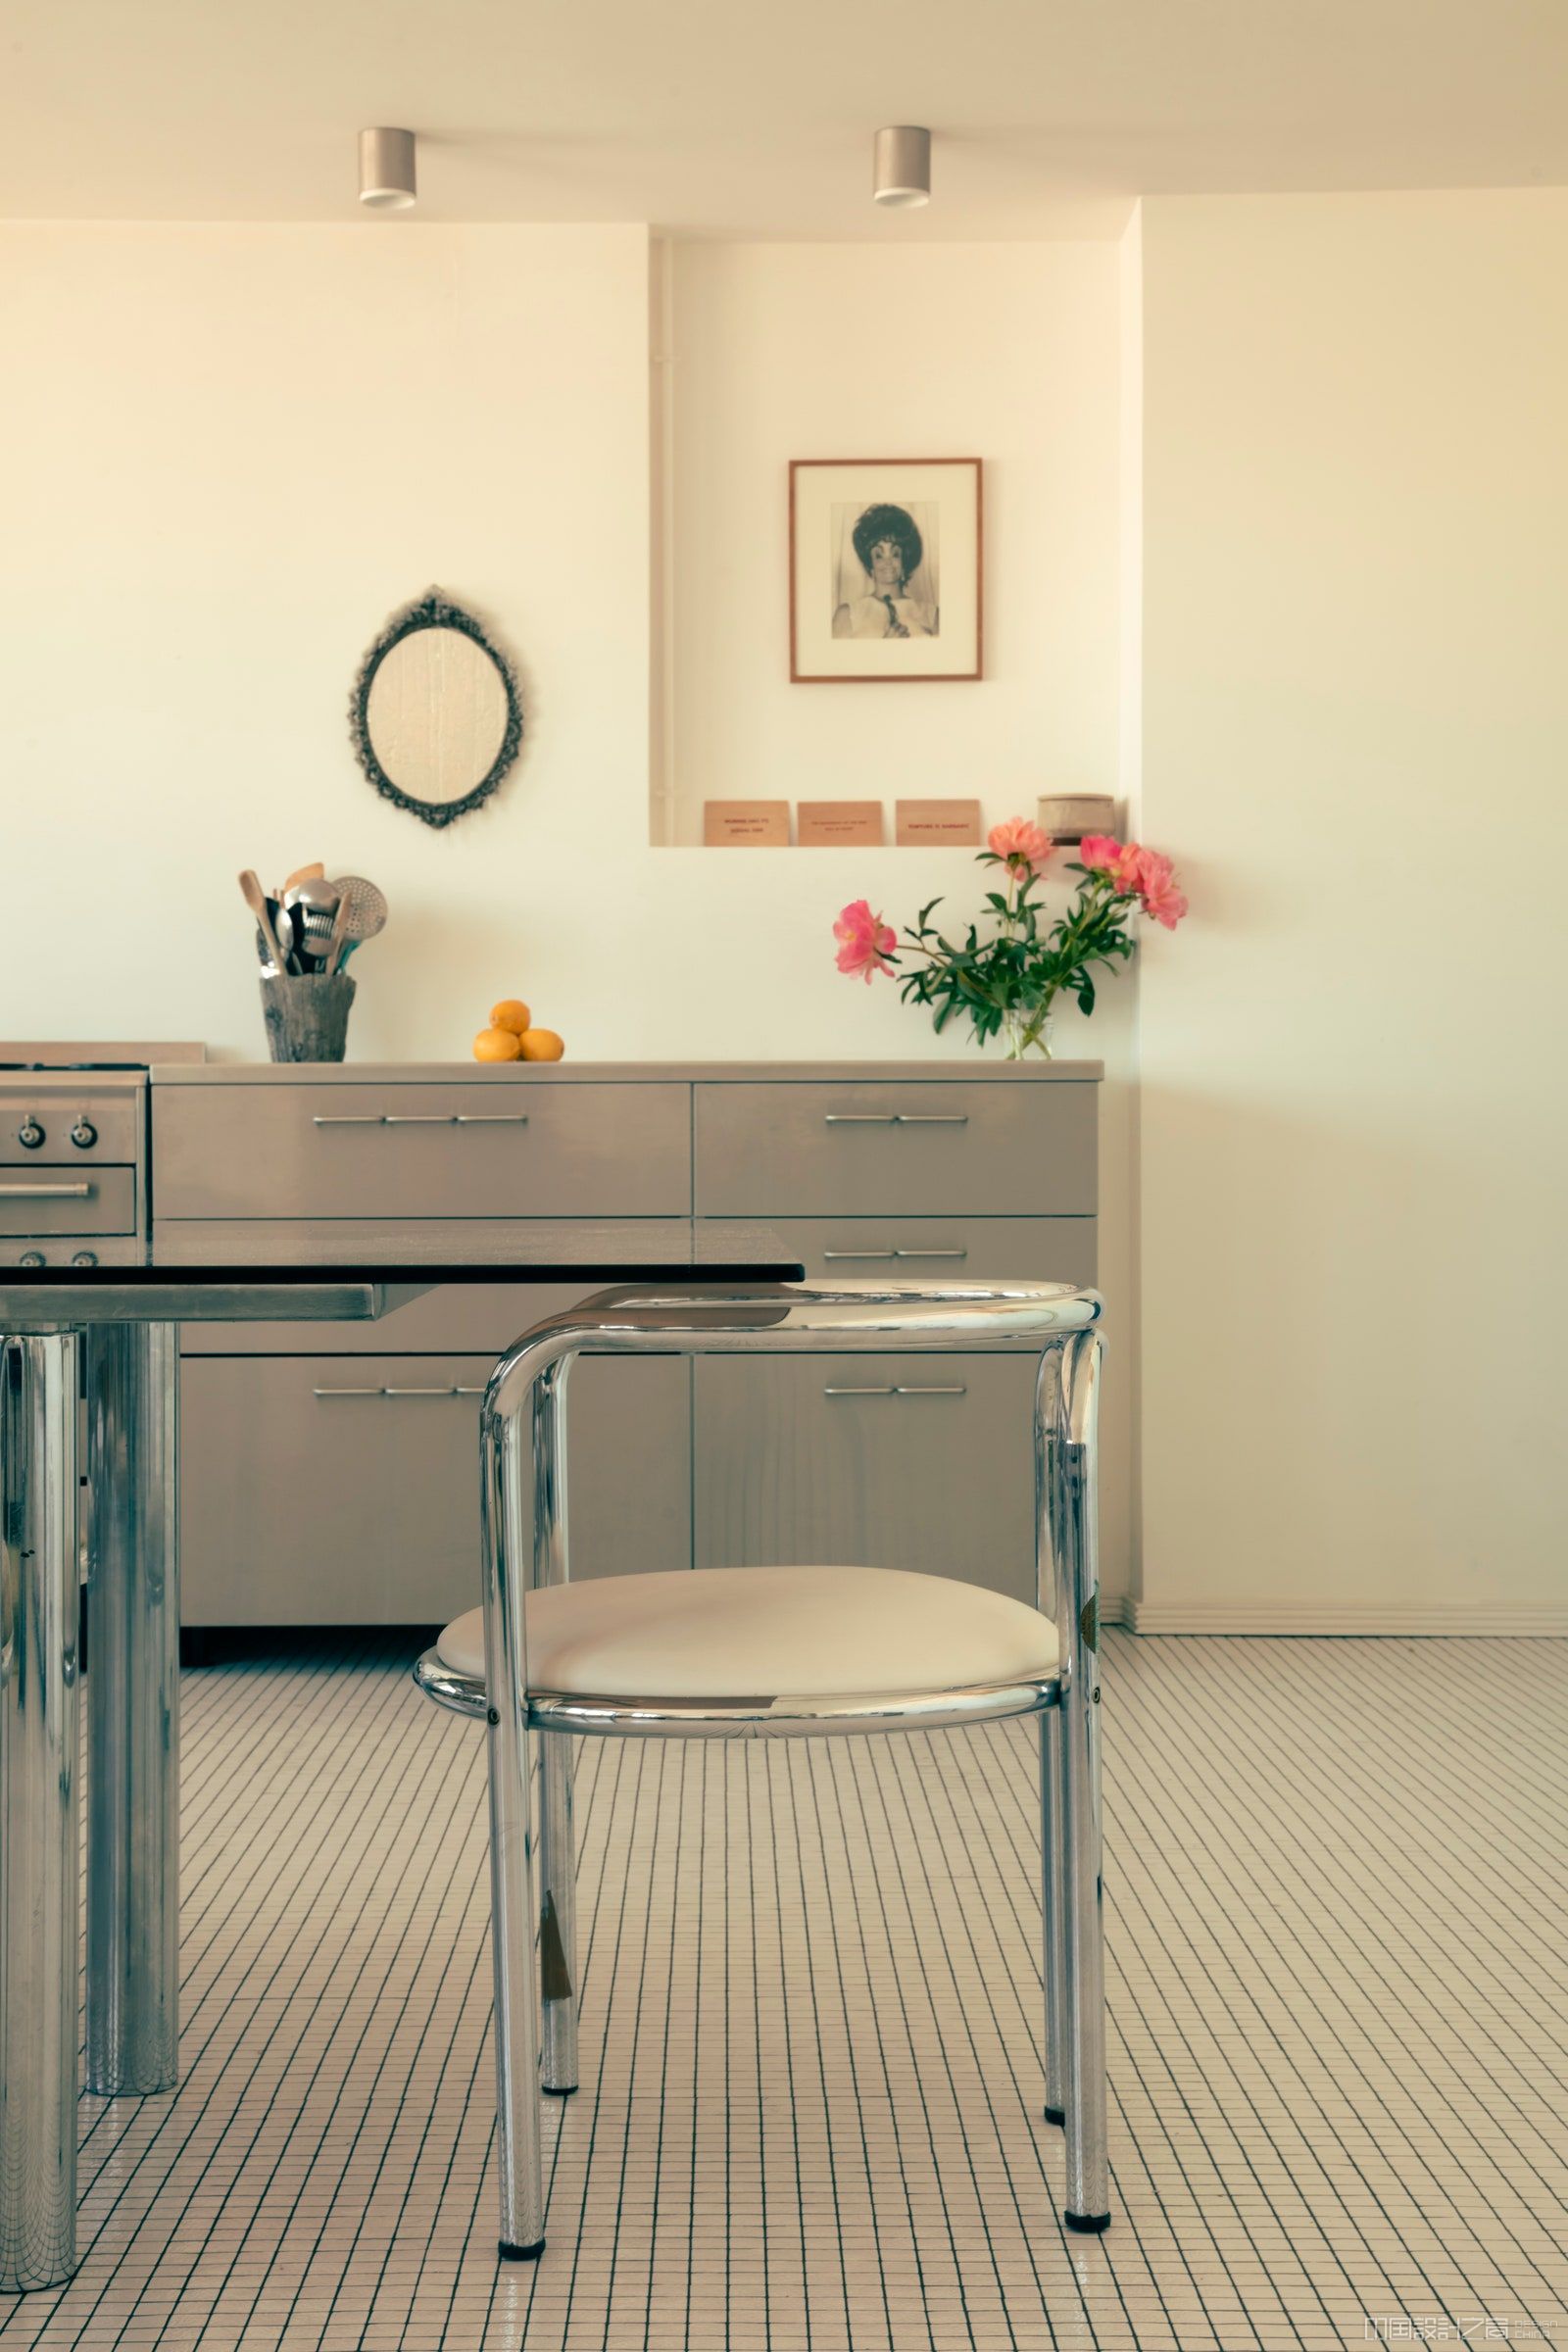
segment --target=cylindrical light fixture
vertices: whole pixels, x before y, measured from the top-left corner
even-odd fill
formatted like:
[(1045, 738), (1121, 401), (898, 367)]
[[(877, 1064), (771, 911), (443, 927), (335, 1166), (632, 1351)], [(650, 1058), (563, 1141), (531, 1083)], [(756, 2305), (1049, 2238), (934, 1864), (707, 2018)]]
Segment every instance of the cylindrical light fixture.
[(873, 194), (876, 203), (894, 210), (924, 206), (930, 198), (930, 129), (921, 126), (902, 125), (881, 127), (875, 135)]
[(379, 210), (410, 209), (416, 199), (415, 132), (406, 128), (376, 127), (360, 131), (360, 202), (368, 208)]

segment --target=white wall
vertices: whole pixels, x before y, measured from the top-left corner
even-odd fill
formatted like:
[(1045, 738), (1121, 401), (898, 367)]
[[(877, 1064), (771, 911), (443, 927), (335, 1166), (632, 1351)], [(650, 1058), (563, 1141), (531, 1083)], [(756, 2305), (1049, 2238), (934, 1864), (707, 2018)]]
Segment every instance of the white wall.
[[(233, 880), (243, 864), (273, 877), (313, 856), (376, 878), (393, 903), (388, 932), (360, 955), (350, 1052), (358, 1058), (461, 1058), (495, 997), (521, 993), (578, 1057), (951, 1055), (890, 987), (857, 988), (833, 970), (830, 921), (862, 891), (901, 916), (938, 889), (974, 889), (968, 856), (657, 851), (649, 844), (650, 488), (696, 561), (679, 577), (681, 793), (859, 795), (879, 762), (886, 790), (978, 794), (993, 820), (1066, 781), (1113, 787), (1118, 770), (1118, 296), (1115, 247), (710, 249), (680, 256), (672, 478), (651, 484), (647, 240), (641, 227), (481, 227), (368, 221), (329, 225), (8, 224), (0, 227), (0, 444), (9, 459), (0, 616), (6, 920), (0, 931), (0, 1036), (201, 1036), (222, 1057), (263, 1053), (250, 928)], [(783, 465), (792, 454), (980, 453), (990, 465), (988, 681), (892, 691), (787, 686)], [(515, 655), (528, 710), (524, 759), (493, 806), (438, 835), (374, 798), (348, 748), (347, 694), (364, 650), (390, 611), (435, 582), (478, 608)], [(1088, 1025), (1066, 1016), (1064, 1050), (1106, 1054), (1106, 1289), (1127, 1299), (1126, 1084), (1131, 990)], [(1125, 1581), (1129, 1362), (1125, 1327), (1108, 1407), (1106, 1589)]]
[[(880, 798), (890, 843), (899, 796), (978, 797), (986, 823), (1033, 810), (1043, 790), (1125, 790), (1123, 598), (1122, 270), (1113, 243), (907, 246), (690, 245), (673, 247), (659, 344), (669, 475), (663, 504), (672, 620), (665, 643), (667, 704), (654, 808), (680, 843), (700, 842), (705, 798)], [(790, 684), (788, 673), (788, 466), (792, 457), (982, 455), (986, 489), (986, 679), (893, 688)], [(941, 891), (967, 914), (980, 879), (971, 855), (889, 849), (854, 852), (663, 853), (716, 906), (732, 893), (753, 923), (761, 968), (742, 1000), (779, 1053), (808, 1034), (836, 1055), (962, 1054), (961, 1037), (939, 1041), (890, 986), (845, 984), (822, 956), (823, 925), (847, 899), (865, 895), (897, 924)], [(1128, 1585), (1134, 1359), (1129, 1138), (1136, 982), (1110, 988), (1092, 1023), (1064, 1013), (1057, 1050), (1102, 1057), (1101, 1280), (1110, 1311), (1102, 1556), (1108, 1596)]]
[[(0, 389), (9, 478), (0, 585), (9, 917), (0, 938), (0, 1034), (204, 1036), (220, 1055), (264, 1053), (251, 930), (234, 879), (245, 864), (272, 879), (313, 856), (375, 878), (392, 901), (388, 932), (360, 953), (351, 1047), (358, 1056), (461, 1056), (497, 995), (523, 992), (578, 1051), (611, 1052), (627, 1017), (622, 956), (586, 945), (589, 902), (607, 885), (624, 900), (646, 829), (646, 236), (640, 228), (398, 227), (371, 221), (345, 226), (17, 225), (0, 229), (8, 360)], [(355, 763), (348, 737), (349, 686), (385, 615), (434, 582), (476, 605), (514, 652), (528, 704), (525, 754), (496, 804), (441, 835), (377, 800)]]
[[(674, 247), (668, 369), (673, 425), (673, 791), (676, 839), (700, 842), (705, 798), (818, 798), (840, 793), (884, 801), (890, 841), (897, 797), (979, 797), (988, 823), (1033, 808), (1041, 791), (1118, 788), (1118, 286), (1116, 246), (1102, 244), (802, 246), (712, 244)], [(982, 455), (986, 473), (986, 680), (893, 688), (792, 685), (788, 677), (787, 474), (792, 458)], [(908, 853), (880, 862), (890, 894), (910, 870)]]
[(1189, 929), (1148, 953), (1141, 979), (1144, 1584), (1138, 1623), (1153, 1628), (1568, 1628), (1565, 1530), (1563, 932), (1557, 880), (1568, 855), (1568, 191), (1158, 201), (1146, 203), (1144, 820), (1183, 862), (1198, 910)]
[[(523, 991), (582, 1054), (911, 1053), (937, 1045), (883, 990), (852, 992), (833, 970), (828, 925), (849, 889), (912, 905), (932, 874), (968, 886), (968, 858), (650, 855), (648, 847), (649, 429), (645, 232), (639, 227), (450, 227), (373, 221), (349, 225), (0, 224), (8, 366), (0, 375), (0, 442), (10, 459), (0, 611), (8, 852), (29, 878), (0, 940), (0, 1034), (196, 1028), (220, 1054), (254, 1055), (263, 1045), (238, 866), (273, 873), (314, 855), (374, 874), (394, 901), (388, 934), (359, 957), (356, 1055), (460, 1055), (497, 991)], [(705, 729), (729, 790), (857, 791), (871, 757), (919, 789), (978, 792), (994, 819), (1066, 779), (1114, 784), (1118, 752), (1115, 248), (715, 249), (683, 259), (682, 429), (701, 451), (675, 477), (677, 529), (705, 550), (680, 614), (691, 678), (681, 747), (700, 800)], [(785, 683), (781, 456), (832, 443), (832, 416), (844, 434), (971, 442), (993, 461), (991, 678), (977, 686), (815, 691)], [(346, 702), (363, 651), (389, 612), (435, 581), (478, 607), (515, 656), (529, 714), (523, 760), (493, 806), (439, 835), (375, 800), (351, 757)], [(914, 309), (926, 357), (873, 397), (837, 342), (861, 318), (882, 334)], [(706, 561), (712, 531), (754, 542), (758, 615), (735, 662), (703, 662), (732, 602), (729, 559)], [(57, 911), (38, 883), (69, 858), (79, 957), (53, 953)], [(148, 929), (159, 896), (178, 905), (179, 946)], [(875, 310), (875, 271), (892, 263), (911, 271)], [(1105, 1031), (1072, 1026), (1072, 1050), (1095, 1050)]]

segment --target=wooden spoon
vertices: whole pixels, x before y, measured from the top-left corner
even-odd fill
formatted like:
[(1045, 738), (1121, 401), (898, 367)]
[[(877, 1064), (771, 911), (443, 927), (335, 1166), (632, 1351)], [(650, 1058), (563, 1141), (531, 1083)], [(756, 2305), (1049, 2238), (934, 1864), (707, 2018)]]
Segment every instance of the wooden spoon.
[(240, 872), (238, 880), (245, 901), (255, 917), (280, 973), (288, 971), (288, 960), (281, 947), (269, 910), (269, 901), (253, 868)]
[(305, 881), (321, 880), (325, 878), (324, 863), (318, 861), (297, 869), (287, 877), (281, 891), (277, 894), (280, 899), (288, 891)]

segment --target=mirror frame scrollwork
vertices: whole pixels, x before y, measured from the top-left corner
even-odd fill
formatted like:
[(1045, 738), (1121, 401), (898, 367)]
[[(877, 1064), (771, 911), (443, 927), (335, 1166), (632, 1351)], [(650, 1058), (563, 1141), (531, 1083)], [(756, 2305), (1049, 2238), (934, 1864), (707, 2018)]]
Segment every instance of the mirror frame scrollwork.
[[(350, 703), (351, 734), (356, 755), (368, 781), (382, 797), (434, 828), (445, 828), (491, 798), (516, 760), (523, 737), (523, 715), (517, 684), (510, 663), (473, 614), (433, 587), (424, 596), (396, 613), (368, 650), (356, 679)], [(507, 722), (501, 743), (489, 770), (466, 796), (448, 803), (433, 803), (411, 796), (396, 784), (381, 765), (368, 730), (368, 710), (371, 688), (379, 667), (393, 648), (415, 633), (435, 627), (460, 631), (481, 649), (497, 669), (506, 695)]]

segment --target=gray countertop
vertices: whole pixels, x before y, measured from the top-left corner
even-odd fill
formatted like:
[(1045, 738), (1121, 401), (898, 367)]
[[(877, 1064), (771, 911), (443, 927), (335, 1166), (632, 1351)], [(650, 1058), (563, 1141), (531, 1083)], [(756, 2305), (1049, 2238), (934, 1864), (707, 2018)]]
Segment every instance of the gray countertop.
[(1093, 1083), (1103, 1078), (1103, 1063), (1098, 1060), (1036, 1060), (1020, 1064), (977, 1055), (960, 1059), (800, 1061), (565, 1061), (544, 1064), (482, 1064), (469, 1060), (438, 1062), (251, 1063), (153, 1064), (153, 1084), (165, 1086), (452, 1084), (460, 1081), (513, 1087), (552, 1083), (776, 1083), (957, 1082), (968, 1084)]

